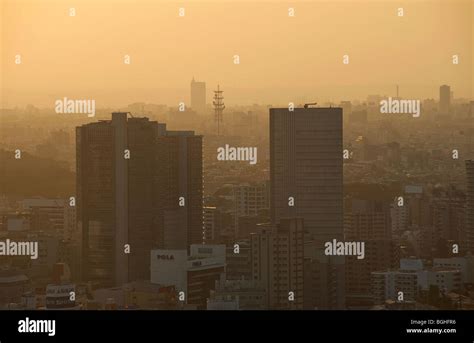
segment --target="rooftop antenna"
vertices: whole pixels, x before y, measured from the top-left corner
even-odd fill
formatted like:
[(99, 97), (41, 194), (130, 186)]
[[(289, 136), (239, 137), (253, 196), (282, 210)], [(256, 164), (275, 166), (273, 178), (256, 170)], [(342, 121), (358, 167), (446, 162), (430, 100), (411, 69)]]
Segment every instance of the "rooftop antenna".
[(316, 106), (317, 104), (317, 102), (313, 102), (315, 103), (310, 103), (304, 104), (304, 108), (306, 109), (310, 107), (311, 106)]

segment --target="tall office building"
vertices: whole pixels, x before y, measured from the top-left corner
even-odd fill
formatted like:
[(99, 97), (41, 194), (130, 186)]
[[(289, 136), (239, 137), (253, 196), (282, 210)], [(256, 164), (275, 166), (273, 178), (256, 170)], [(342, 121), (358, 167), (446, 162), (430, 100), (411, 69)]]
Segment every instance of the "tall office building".
[[(147, 279), (149, 275), (149, 251), (156, 246), (157, 239), (156, 230), (156, 206), (157, 200), (160, 196), (153, 184), (153, 180), (157, 178), (165, 178), (166, 175), (157, 174), (157, 167), (161, 162), (154, 153), (154, 144), (160, 135), (165, 135), (166, 125), (150, 121), (146, 118), (127, 118), (123, 116), (126, 138), (126, 147), (130, 152), (130, 159), (124, 158), (123, 150), (119, 151), (116, 157), (116, 174), (120, 175), (116, 180), (116, 188), (120, 197), (117, 204), (122, 209), (117, 213), (116, 227), (125, 229), (122, 239), (131, 247), (128, 255), (128, 281), (143, 280)], [(119, 262), (124, 254), (123, 246), (117, 246), (117, 258)]]
[(204, 82), (199, 82), (194, 80), (194, 77), (191, 82), (191, 108), (195, 111), (199, 113), (203, 113), (205, 111), (206, 107), (206, 83)]
[(286, 108), (270, 109), (270, 182), (271, 220), (275, 224), (285, 217), (294, 217), (303, 218), (305, 229), (316, 241), (328, 241), (334, 239), (343, 239), (343, 203), (342, 108), (295, 108), (293, 112)]
[(156, 149), (157, 158), (160, 162), (157, 167), (159, 174), (164, 176), (159, 178), (158, 185), (158, 191), (160, 195), (158, 216), (159, 228), (158, 246), (162, 249), (188, 249), (191, 244), (201, 244), (203, 240), (203, 196), (202, 153), (202, 136), (196, 136), (193, 131), (167, 131), (165, 136), (158, 137)]
[(467, 245), (468, 250), (474, 253), (474, 160), (467, 160), (466, 163), (467, 190), (467, 197), (466, 220)]
[(266, 289), (266, 303), (269, 309), (303, 309), (303, 297), (304, 277), (303, 273), (304, 255), (304, 245), (303, 241), (304, 231), (304, 221), (300, 218), (290, 218), (288, 219), (282, 219), (276, 227), (272, 226), (263, 229), (258, 233), (252, 233), (250, 242), (252, 267), (252, 279), (261, 282), (262, 286)]
[[(81, 126), (76, 128), (77, 207), (78, 211), (77, 218), (79, 228), (82, 232), (82, 267), (83, 279), (99, 285), (107, 285), (120, 284), (128, 280), (128, 256), (120, 254), (128, 239), (128, 226), (127, 213), (124, 208), (126, 185), (124, 181), (126, 171), (123, 153), (126, 146), (126, 114), (120, 113), (114, 113), (111, 121), (102, 121)], [(119, 159), (120, 149), (122, 154)]]
[[(199, 227), (197, 234), (200, 238), (202, 234), (202, 174), (202, 160), (199, 145), (183, 148), (178, 133), (166, 131), (166, 125), (151, 121), (146, 118), (127, 118), (127, 113), (112, 113), (112, 120), (106, 120), (88, 124), (76, 128), (77, 194), (77, 218), (78, 228), (82, 233), (82, 278), (99, 286), (121, 285), (130, 281), (149, 278), (150, 262), (149, 256), (151, 249), (165, 245), (164, 239), (170, 239), (164, 232), (169, 225), (166, 221), (166, 211), (179, 205), (180, 196), (184, 198), (184, 205), (177, 217), (184, 225), (176, 228), (184, 241), (179, 243), (187, 245), (194, 241), (195, 227)], [(199, 188), (193, 192), (188, 190), (190, 185)], [(184, 132), (184, 138), (192, 135), (188, 132)], [(201, 208), (196, 210), (196, 203), (201, 203)], [(195, 136), (199, 142), (201, 136)], [(201, 211), (197, 217), (195, 211)], [(194, 183), (195, 178), (201, 179)]]
[(451, 92), (450, 86), (446, 85), (442, 85), (441, 87), (440, 85), (439, 105), (439, 114), (444, 115), (448, 115), (450, 112)]

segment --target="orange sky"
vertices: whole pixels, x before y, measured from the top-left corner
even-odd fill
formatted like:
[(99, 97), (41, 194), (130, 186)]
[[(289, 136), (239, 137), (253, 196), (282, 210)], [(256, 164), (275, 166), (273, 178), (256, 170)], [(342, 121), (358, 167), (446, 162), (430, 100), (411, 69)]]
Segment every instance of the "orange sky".
[[(399, 83), (401, 95), (407, 97), (438, 97), (438, 86), (445, 83), (451, 85), (456, 97), (474, 97), (473, 72), (474, 2), (465, 0), (419, 1), (221, 1), (81, 0), (1, 0), (1, 76), (2, 106), (9, 107), (31, 103), (40, 106), (53, 106), (54, 100), (64, 97), (97, 99), (97, 106), (117, 106), (139, 101), (172, 104), (189, 100), (189, 83), (192, 77), (207, 83), (209, 102), (211, 90), (220, 82), (227, 104), (271, 103), (275, 104), (308, 99), (325, 100), (364, 98), (369, 94), (394, 95), (395, 85)], [(459, 54), (460, 65), (452, 65), (452, 54)], [(124, 54), (131, 55), (131, 65), (123, 64)], [(288, 7), (295, 7), (295, 17), (288, 17)], [(240, 65), (235, 65), (232, 59), (235, 54), (240, 55)], [(349, 54), (349, 66), (342, 63), (343, 54)], [(76, 8), (76, 17), (70, 17), (68, 11), (70, 7)], [(179, 7), (185, 7), (185, 17), (177, 16)], [(404, 17), (397, 17), (398, 7), (404, 7)], [(22, 64), (14, 64), (17, 53), (22, 56)]]

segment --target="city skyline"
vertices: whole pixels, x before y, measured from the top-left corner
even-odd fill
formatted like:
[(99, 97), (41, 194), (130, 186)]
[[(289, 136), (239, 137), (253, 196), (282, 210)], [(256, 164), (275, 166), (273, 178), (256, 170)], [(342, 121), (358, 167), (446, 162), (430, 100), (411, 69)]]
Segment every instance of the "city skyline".
[[(74, 252), (82, 245), (82, 267), (76, 267), (77, 254), (65, 259), (72, 268), (75, 282), (87, 281), (95, 287), (118, 286), (151, 280), (150, 265), (164, 287), (175, 286), (172, 272), (166, 265), (179, 255), (180, 288), (166, 288), (169, 296), (177, 291), (183, 305), (204, 309), (207, 298), (211, 308), (236, 307), (236, 303), (225, 300), (229, 290), (222, 282), (227, 265), (232, 276), (243, 280), (229, 279), (239, 287), (252, 287), (247, 291), (260, 296), (258, 303), (241, 303), (243, 307), (305, 309), (314, 307), (336, 309), (379, 306), (395, 294), (393, 289), (383, 292), (391, 278), (402, 285), (403, 268), (411, 268), (409, 277), (425, 290), (428, 286), (418, 274), (449, 277), (444, 287), (459, 290), (459, 275), (466, 281), (470, 276), (455, 271), (453, 265), (460, 258), (469, 266), (472, 231), (469, 214), (471, 210), (471, 161), (459, 168), (468, 172), (468, 179), (441, 189), (422, 181), (404, 181), (397, 192), (372, 193), (370, 184), (357, 185), (351, 173), (380, 159), (389, 169), (401, 164), (415, 172), (424, 159), (410, 162), (403, 138), (398, 142), (388, 139), (379, 152), (360, 136), (353, 136), (364, 124), (370, 127), (386, 122), (381, 104), (353, 104), (345, 102), (339, 107), (327, 108), (309, 104), (302, 108), (262, 108), (270, 121), (257, 124), (268, 132), (268, 161), (255, 160), (256, 168), (269, 167), (260, 181), (248, 177), (249, 186), (235, 179), (229, 208), (220, 194), (227, 186), (222, 180), (216, 191), (206, 191), (210, 175), (232, 164), (244, 166), (244, 159), (238, 159), (217, 158), (220, 147), (236, 139), (226, 135), (216, 136), (212, 124), (201, 136), (215, 147), (210, 152), (186, 139), (202, 139), (189, 130), (168, 130), (166, 124), (125, 112), (112, 114), (112, 120), (94, 120), (76, 128), (77, 194), (78, 233), (64, 217), (64, 232), (60, 223), (53, 230), (73, 239), (67, 243)], [(409, 116), (410, 121), (427, 120), (433, 116), (448, 123), (453, 117), (466, 122), (472, 114), (469, 104), (450, 104), (449, 87), (439, 86), (445, 100), (425, 109), (428, 113), (424, 120)], [(49, 199), (38, 199), (33, 203), (50, 221), (68, 207), (66, 200), (49, 211)], [(457, 153), (468, 158), (473, 152), (468, 141), (440, 159), (457, 167)], [(408, 306), (425, 293), (407, 287), (403, 292)], [(423, 235), (421, 244), (408, 243), (403, 237), (406, 233)], [(233, 111), (230, 120), (225, 122), (225, 132), (241, 124)], [(343, 127), (350, 129), (351, 144), (343, 141)], [(250, 133), (245, 130), (236, 142), (237, 148)], [(285, 224), (296, 220), (298, 229), (284, 229)], [(32, 221), (41, 228), (49, 223), (39, 218)], [(431, 259), (437, 264), (436, 268), (425, 267), (425, 261)], [(379, 269), (397, 269), (399, 263), (401, 271), (378, 273)], [(55, 140), (67, 142), (67, 136), (55, 135)], [(329, 287), (320, 282), (327, 279), (336, 280)], [(186, 294), (191, 289), (197, 293), (187, 301)], [(253, 118), (245, 113), (239, 113), (243, 121)], [(206, 196), (193, 204), (191, 200), (200, 194)], [(390, 119), (396, 122), (401, 114), (394, 113)], [(234, 255), (242, 248), (246, 253), (240, 257)], [(343, 168), (345, 178), (352, 178), (352, 183), (343, 182)], [(40, 232), (41, 239), (55, 239)], [(82, 244), (77, 245), (77, 235), (82, 235)], [(433, 149), (430, 158), (440, 158)], [(191, 180), (201, 180), (189, 189)], [(7, 220), (4, 224), (9, 232), (11, 223)], [(9, 159), (15, 160), (16, 153), (11, 152)], [(386, 187), (381, 179), (376, 187)], [(184, 125), (195, 129), (198, 123)], [(295, 264), (300, 267), (293, 269), (285, 266)], [(156, 266), (153, 256), (162, 262)], [(467, 199), (462, 193), (467, 185)], [(229, 176), (238, 177), (238, 173), (230, 172)], [(249, 285), (251, 274), (254, 285)], [(397, 195), (394, 202), (390, 194)]]
[[(134, 341), (138, 334), (160, 338), (154, 331), (176, 320), (180, 328), (170, 333), (213, 331), (229, 320), (231, 333), (250, 322), (259, 331), (284, 333), (273, 321), (286, 322), (292, 337), (310, 328), (319, 337), (342, 333), (352, 340), (375, 335), (375, 342), (386, 338), (471, 339), (474, 304), (474, 0), (294, 0), (184, 0), (82, 0), (73, 4), (55, 0), (2, 0), (0, 7), (0, 314), (5, 319), (1, 342), (50, 336), (95, 339), (96, 331)], [(198, 322), (196, 330), (180, 319)], [(271, 319), (269, 330), (261, 326)]]

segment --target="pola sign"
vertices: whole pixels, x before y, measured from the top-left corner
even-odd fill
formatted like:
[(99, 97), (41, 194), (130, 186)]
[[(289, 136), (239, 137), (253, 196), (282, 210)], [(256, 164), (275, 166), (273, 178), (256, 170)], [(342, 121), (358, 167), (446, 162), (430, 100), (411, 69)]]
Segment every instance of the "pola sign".
[(174, 256), (173, 255), (169, 255), (161, 254), (162, 255), (157, 255), (157, 259), (160, 260), (174, 260)]

